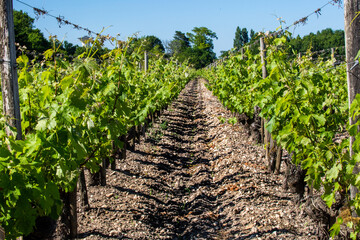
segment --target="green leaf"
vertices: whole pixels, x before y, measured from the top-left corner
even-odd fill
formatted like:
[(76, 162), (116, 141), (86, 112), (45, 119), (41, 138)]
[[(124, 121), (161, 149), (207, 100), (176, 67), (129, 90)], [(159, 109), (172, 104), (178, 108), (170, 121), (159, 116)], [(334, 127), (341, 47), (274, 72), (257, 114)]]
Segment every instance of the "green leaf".
[(312, 116), (316, 119), (320, 127), (325, 125), (326, 121), (326, 119), (323, 115), (313, 114)]
[(71, 86), (74, 82), (74, 80), (72, 76), (67, 76), (63, 78), (60, 83), (61, 88), (63, 91)]
[(44, 54), (45, 59), (47, 59), (47, 60), (51, 58), (52, 58), (53, 54), (55, 53), (53, 49), (49, 49), (45, 51)]
[(355, 60), (359, 60), (360, 56), (360, 49), (354, 59)]
[(306, 125), (309, 125), (310, 123), (311, 115), (303, 115), (299, 117), (299, 120)]
[(340, 228), (343, 223), (343, 219), (340, 217), (338, 217), (336, 223), (334, 224), (333, 225), (330, 229), (330, 237), (334, 238), (335, 236), (339, 235), (340, 231)]
[(3, 144), (0, 148), (0, 158), (5, 159), (6, 159), (12, 156), (10, 152), (6, 146), (4, 145)]
[(74, 138), (74, 135), (72, 135), (70, 139), (71, 140), (70, 143), (72, 147), (76, 150), (77, 155), (77, 159), (82, 160), (80, 159), (85, 159), (85, 158), (87, 154), (87, 152), (84, 146), (84, 145)]
[(275, 121), (275, 117), (274, 117), (270, 119), (271, 120), (266, 123), (266, 128), (270, 133), (272, 132), (274, 128), (276, 123)]
[(327, 150), (325, 154), (326, 158), (326, 159), (331, 160), (333, 157), (334, 156), (332, 152), (329, 150), (328, 152)]
[(38, 135), (27, 135), (27, 138), (25, 142), (25, 148), (24, 146), (25, 152), (26, 150), (25, 156), (30, 157), (34, 152), (38, 151), (42, 144), (41, 139), (36, 136)]
[(306, 145), (311, 144), (311, 140), (310, 139), (306, 137), (302, 137), (301, 140), (300, 144), (301, 143), (303, 145), (308, 146)]
[(355, 184), (356, 186), (360, 186), (360, 175), (358, 175), (360, 174), (356, 175), (355, 180)]
[(106, 96), (111, 95), (109, 94), (114, 94), (116, 89), (116, 87), (115, 83), (112, 82), (108, 84), (104, 90), (103, 95)]
[(331, 208), (332, 204), (335, 203), (335, 196), (334, 192), (329, 193), (331, 194), (324, 194), (322, 197), (328, 207)]
[(331, 181), (338, 178), (339, 174), (342, 169), (342, 165), (341, 164), (338, 164), (334, 165), (331, 169), (326, 172), (327, 179), (329, 179)]
[(353, 125), (351, 125), (348, 129), (348, 131), (351, 136), (355, 136), (358, 132), (357, 129), (357, 125), (355, 124)]
[(48, 119), (41, 119), (41, 121), (40, 119), (35, 127), (36, 130), (41, 131), (45, 131), (47, 128), (48, 123)]
[(21, 153), (23, 152), (24, 144), (24, 142), (22, 141), (10, 141), (10, 146), (12, 150), (16, 152)]

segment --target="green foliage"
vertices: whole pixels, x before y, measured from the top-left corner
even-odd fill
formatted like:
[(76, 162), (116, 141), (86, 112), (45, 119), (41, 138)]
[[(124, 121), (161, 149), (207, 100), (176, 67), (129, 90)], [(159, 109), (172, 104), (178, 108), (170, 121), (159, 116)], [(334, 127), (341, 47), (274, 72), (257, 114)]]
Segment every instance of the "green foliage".
[(165, 51), (165, 49), (160, 39), (155, 36), (144, 36), (142, 37), (133, 39), (133, 40), (130, 47), (134, 52), (142, 53), (146, 51), (156, 55), (159, 54), (163, 54)]
[(256, 38), (256, 34), (254, 30), (252, 28), (250, 31), (250, 42), (254, 42)]
[(217, 39), (216, 33), (213, 32), (209, 29), (205, 27), (195, 27), (192, 31), (194, 33), (187, 33), (189, 40), (192, 44), (192, 48), (187, 50), (187, 54), (189, 59), (189, 62), (194, 68), (199, 69), (204, 67), (211, 63), (216, 58), (216, 54), (213, 51), (214, 46), (213, 43), (213, 39)]
[[(34, 51), (39, 54), (53, 47), (54, 41), (57, 47), (60, 47), (58, 53), (64, 54), (65, 56), (70, 57), (77, 56), (85, 52), (85, 48), (74, 45), (66, 41), (62, 42), (52, 37), (50, 41), (46, 39), (39, 29), (34, 28), (34, 19), (30, 17), (26, 12), (14, 10), (14, 21), (15, 37), (15, 41), (22, 47), (26, 46), (26, 51), (23, 53)], [(97, 53), (97, 57), (99, 57), (105, 53), (103, 48), (98, 48), (99, 52)]]
[(26, 46), (28, 50), (33, 51), (39, 52), (43, 52), (47, 49), (51, 47), (50, 42), (46, 40), (42, 34), (39, 29), (34, 29), (33, 22), (34, 24), (34, 19), (30, 17), (26, 12), (14, 10), (13, 14), (14, 16), (14, 22), (15, 36), (16, 42), (20, 44), (20, 46)]
[(193, 45), (193, 48), (196, 49), (201, 49), (209, 51), (212, 51), (214, 47), (213, 43), (213, 39), (217, 39), (217, 37), (216, 33), (205, 27), (196, 27), (191, 31), (194, 33), (187, 33), (188, 36), (190, 41)]
[(230, 56), (231, 52), (232, 51), (220, 51), (220, 57), (218, 58), (225, 58), (229, 56)]
[(217, 55), (213, 51), (214, 46), (213, 43), (213, 39), (217, 39), (216, 33), (205, 27), (195, 27), (192, 33), (185, 34), (179, 31), (176, 31), (173, 40), (169, 42), (167, 48), (170, 54), (176, 58), (180, 63), (187, 63), (194, 68), (199, 69), (204, 67), (213, 62)]
[[(171, 54), (177, 57), (177, 58), (181, 57), (181, 54), (185, 52), (189, 47), (190, 49), (190, 42), (188, 37), (186, 37), (186, 34), (181, 32), (182, 31), (176, 31), (174, 37), (174, 39), (170, 42), (168, 47), (169, 49), (170, 54)], [(181, 62), (183, 62), (182, 60)]]
[(64, 49), (67, 54), (71, 56), (75, 55), (76, 49), (77, 51), (78, 46), (73, 45), (73, 44), (66, 41), (64, 41), (63, 46)]
[[(176, 66), (175, 62), (162, 59), (150, 60), (148, 72), (139, 71), (137, 63), (139, 59), (136, 53), (129, 54), (127, 42), (124, 47), (115, 49), (103, 56), (101, 64), (94, 57), (94, 49), (86, 48), (84, 53), (72, 62), (58, 57), (59, 46), (54, 44), (54, 48), (45, 51), (43, 63), (30, 63), (28, 57), (23, 55), (18, 58), (19, 92), (24, 140), (16, 141), (11, 137), (6, 136), (4, 130), (0, 131), (0, 224), (4, 228), (9, 239), (30, 233), (38, 216), (50, 216), (55, 219), (60, 215), (62, 204), (58, 190), (70, 191), (75, 187), (80, 168), (84, 166), (94, 172), (98, 170), (103, 156), (110, 156), (113, 143), (121, 148), (120, 136), (126, 134), (131, 127), (143, 123), (148, 115), (168, 105), (179, 93), (194, 73), (188, 68)], [(0, 127), (4, 129), (5, 118), (0, 116)], [(94, 48), (100, 43), (95, 41)]]
[[(230, 57), (222, 64), (205, 72), (209, 82), (209, 87), (225, 106), (232, 111), (245, 114), (252, 118), (256, 106), (261, 108), (260, 116), (268, 120), (266, 127), (279, 144), (289, 152), (294, 153), (293, 162), (300, 165), (307, 171), (306, 182), (317, 189), (324, 189), (323, 199), (329, 207), (335, 202), (335, 193), (342, 194), (345, 198), (351, 184), (360, 187), (360, 177), (352, 175), (352, 169), (360, 158), (358, 154), (351, 160), (346, 150), (349, 146), (347, 139), (340, 142), (334, 141), (335, 134), (342, 131), (348, 119), (346, 79), (346, 70), (344, 64), (333, 69), (333, 62), (321, 60), (314, 62), (310, 53), (302, 58), (289, 58), (293, 50), (287, 44), (288, 35), (277, 38), (267, 38), (267, 68), (268, 74), (267, 78), (262, 79), (262, 67), (259, 54), (255, 54), (247, 47), (243, 56), (239, 54)], [(360, 197), (350, 203), (360, 215)], [(359, 96), (351, 108), (360, 109), (360, 100)], [(350, 134), (358, 134), (355, 126), (349, 128)], [(360, 144), (354, 143), (354, 151), (360, 153)], [(334, 234), (339, 230), (336, 224), (333, 228)], [(359, 109), (354, 115), (360, 115)]]
[[(247, 29), (245, 28), (240, 29), (238, 26), (236, 29), (234, 41), (233, 47), (237, 49), (239, 49), (249, 42), (249, 34)], [(252, 34), (250, 38), (252, 38), (254, 34), (254, 32), (255, 31), (251, 30), (251, 34)]]
[(190, 48), (185, 52), (187, 56), (189, 64), (196, 69), (199, 69), (204, 67), (211, 63), (215, 58), (215, 53), (201, 49), (196, 49)]
[(337, 30), (335, 31), (329, 28), (320, 31), (319, 30), (316, 34), (312, 33), (303, 37), (298, 36), (295, 38), (291, 38), (289, 43), (293, 49), (297, 51), (298, 52), (306, 52), (309, 48), (313, 51), (319, 51), (321, 50), (333, 48), (345, 46), (344, 30)]

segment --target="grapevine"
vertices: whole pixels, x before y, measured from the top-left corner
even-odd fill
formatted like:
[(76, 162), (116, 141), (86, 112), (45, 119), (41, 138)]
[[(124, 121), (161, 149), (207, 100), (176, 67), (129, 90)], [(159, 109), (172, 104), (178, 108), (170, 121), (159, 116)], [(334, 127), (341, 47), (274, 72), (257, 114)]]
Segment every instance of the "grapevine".
[[(300, 58), (295, 57), (287, 43), (288, 36), (286, 32), (282, 37), (267, 37), (267, 66), (268, 76), (263, 80), (261, 73), (261, 63), (259, 54), (253, 54), (248, 46), (244, 54), (235, 54), (216, 67), (204, 71), (205, 76), (209, 79), (209, 87), (228, 109), (234, 112), (246, 114), (249, 118), (253, 118), (255, 106), (261, 108), (260, 116), (267, 120), (266, 128), (277, 142), (292, 155), (293, 163), (301, 165), (306, 172), (306, 180), (309, 186), (323, 192), (322, 198), (329, 208), (335, 203), (337, 198), (348, 199), (349, 185), (359, 186), (358, 176), (351, 173), (358, 158), (359, 147), (354, 147), (356, 157), (350, 160), (348, 152), (349, 143), (347, 139), (340, 141), (334, 141), (337, 133), (342, 132), (346, 125), (348, 118), (346, 71), (344, 65), (334, 67), (334, 60), (313, 59), (310, 51)], [(348, 203), (356, 212), (360, 213), (358, 197)], [(339, 232), (342, 220), (339, 216), (337, 223), (332, 228), (332, 237)], [(350, 134), (356, 134), (356, 126), (349, 126)], [(356, 101), (351, 108), (358, 109), (359, 103), (359, 96)], [(353, 237), (360, 231), (351, 224), (354, 230)]]
[(60, 189), (66, 192), (72, 191), (77, 181), (80, 168), (84, 166), (94, 173), (98, 170), (104, 156), (110, 156), (113, 144), (121, 149), (122, 143), (119, 139), (133, 126), (143, 124), (147, 116), (163, 108), (172, 101), (193, 75), (189, 68), (176, 65), (172, 60), (166, 60), (161, 57), (150, 62), (151, 68), (148, 72), (139, 71), (137, 66), (141, 59), (136, 52), (129, 54), (127, 47), (129, 43), (124, 47), (114, 49), (100, 59), (93, 58), (92, 48), (71, 62), (57, 56), (56, 47), (45, 52), (43, 62), (31, 61), (24, 54), (17, 59), (19, 67), (19, 90), (24, 140), (17, 141), (11, 136), (7, 136), (4, 131), (5, 117), (1, 116), (0, 145), (0, 225), (4, 227), (8, 238), (11, 239), (31, 233), (37, 217), (48, 216), (56, 220), (61, 211), (62, 205), (59, 193)]

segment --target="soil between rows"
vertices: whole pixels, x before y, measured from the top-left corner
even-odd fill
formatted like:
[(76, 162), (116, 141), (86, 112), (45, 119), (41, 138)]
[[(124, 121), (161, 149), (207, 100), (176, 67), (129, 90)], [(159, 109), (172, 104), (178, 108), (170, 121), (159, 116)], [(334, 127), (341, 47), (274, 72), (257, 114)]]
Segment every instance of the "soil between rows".
[(91, 210), (84, 211), (79, 204), (78, 210), (79, 234), (78, 239), (317, 239), (316, 233), (317, 225), (302, 212), (301, 208), (292, 201), (296, 196), (282, 190), (283, 174), (275, 175), (267, 173), (263, 147), (252, 142), (246, 132), (240, 124), (230, 124), (223, 120), (231, 118), (231, 113), (223, 108), (221, 104), (205, 86), (205, 80), (192, 80), (173, 103), (141, 138), (141, 143), (136, 145), (135, 151), (128, 151), (126, 160), (118, 160), (116, 170), (107, 170), (108, 178), (106, 187), (88, 187)]

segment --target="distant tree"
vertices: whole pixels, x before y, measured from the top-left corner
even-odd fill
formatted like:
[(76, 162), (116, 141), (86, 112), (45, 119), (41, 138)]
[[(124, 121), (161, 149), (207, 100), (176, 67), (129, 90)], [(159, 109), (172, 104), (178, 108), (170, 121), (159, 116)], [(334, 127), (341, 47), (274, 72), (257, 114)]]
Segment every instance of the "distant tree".
[(249, 37), (248, 30), (245, 28), (244, 27), (241, 31), (241, 34), (243, 42), (244, 45), (249, 42)]
[(182, 53), (188, 48), (190, 48), (190, 43), (189, 38), (185, 35), (187, 34), (180, 32), (182, 31), (176, 31), (174, 37), (174, 38), (168, 45), (169, 50), (170, 54), (174, 55), (178, 55)]
[(138, 38), (133, 39), (133, 40), (130, 45), (129, 51), (132, 52), (137, 52), (142, 53), (146, 51), (155, 55), (160, 54), (164, 54), (165, 52), (165, 48), (162, 42), (158, 37), (150, 35), (151, 36), (145, 36)]
[(30, 17), (26, 12), (14, 10), (14, 21), (15, 37), (15, 41), (22, 46), (26, 46), (27, 49), (31, 51), (35, 50), (40, 53), (43, 52), (51, 47), (50, 43), (42, 34), (39, 29), (35, 29), (33, 23), (34, 23), (34, 19)]
[(158, 37), (150, 35), (151, 36), (147, 36), (142, 39), (142, 49), (143, 49), (150, 52), (151, 51), (157, 51), (163, 53), (165, 52), (165, 49), (163, 45), (161, 40)]
[(190, 42), (192, 47), (187, 49), (186, 54), (188, 57), (189, 61), (194, 67), (198, 69), (206, 66), (212, 62), (216, 58), (216, 54), (213, 51), (214, 48), (213, 39), (217, 39), (216, 33), (205, 27), (194, 27), (191, 33), (187, 33)]
[(255, 41), (256, 35), (255, 31), (252, 29), (250, 31), (250, 42), (251, 42)]
[(213, 43), (213, 39), (218, 39), (216, 33), (205, 27), (196, 27), (191, 31), (194, 33), (187, 33), (188, 38), (189, 36), (189, 41), (193, 44), (193, 48), (196, 49), (202, 49), (207, 51), (212, 52), (214, 47)]
[(239, 49), (243, 46), (242, 41), (241, 30), (239, 26), (236, 28), (234, 41), (233, 46), (234, 48)]
[(73, 45), (73, 44), (66, 41), (64, 41), (63, 44), (63, 48), (67, 54), (71, 56), (74, 55), (75, 55), (75, 53), (78, 47), (79, 49), (79, 46), (75, 45)]
[(249, 34), (247, 29), (246, 28), (242, 28), (242, 30), (239, 26), (236, 28), (234, 42), (233, 47), (237, 49), (238, 49), (242, 48), (245, 44), (249, 42)]
[(216, 58), (216, 54), (213, 51), (214, 48), (213, 39), (217, 39), (216, 33), (205, 27), (194, 27), (191, 33), (184, 33), (180, 31), (176, 31), (173, 39), (167, 45), (167, 51), (173, 56), (180, 62), (186, 61), (195, 68), (200, 68), (204, 67), (212, 62)]
[(209, 51), (205, 51), (204, 49), (194, 48), (189, 48), (187, 51), (188, 60), (189, 62), (194, 68), (199, 69), (204, 67), (208, 65), (214, 61), (214, 53), (213, 53)]

